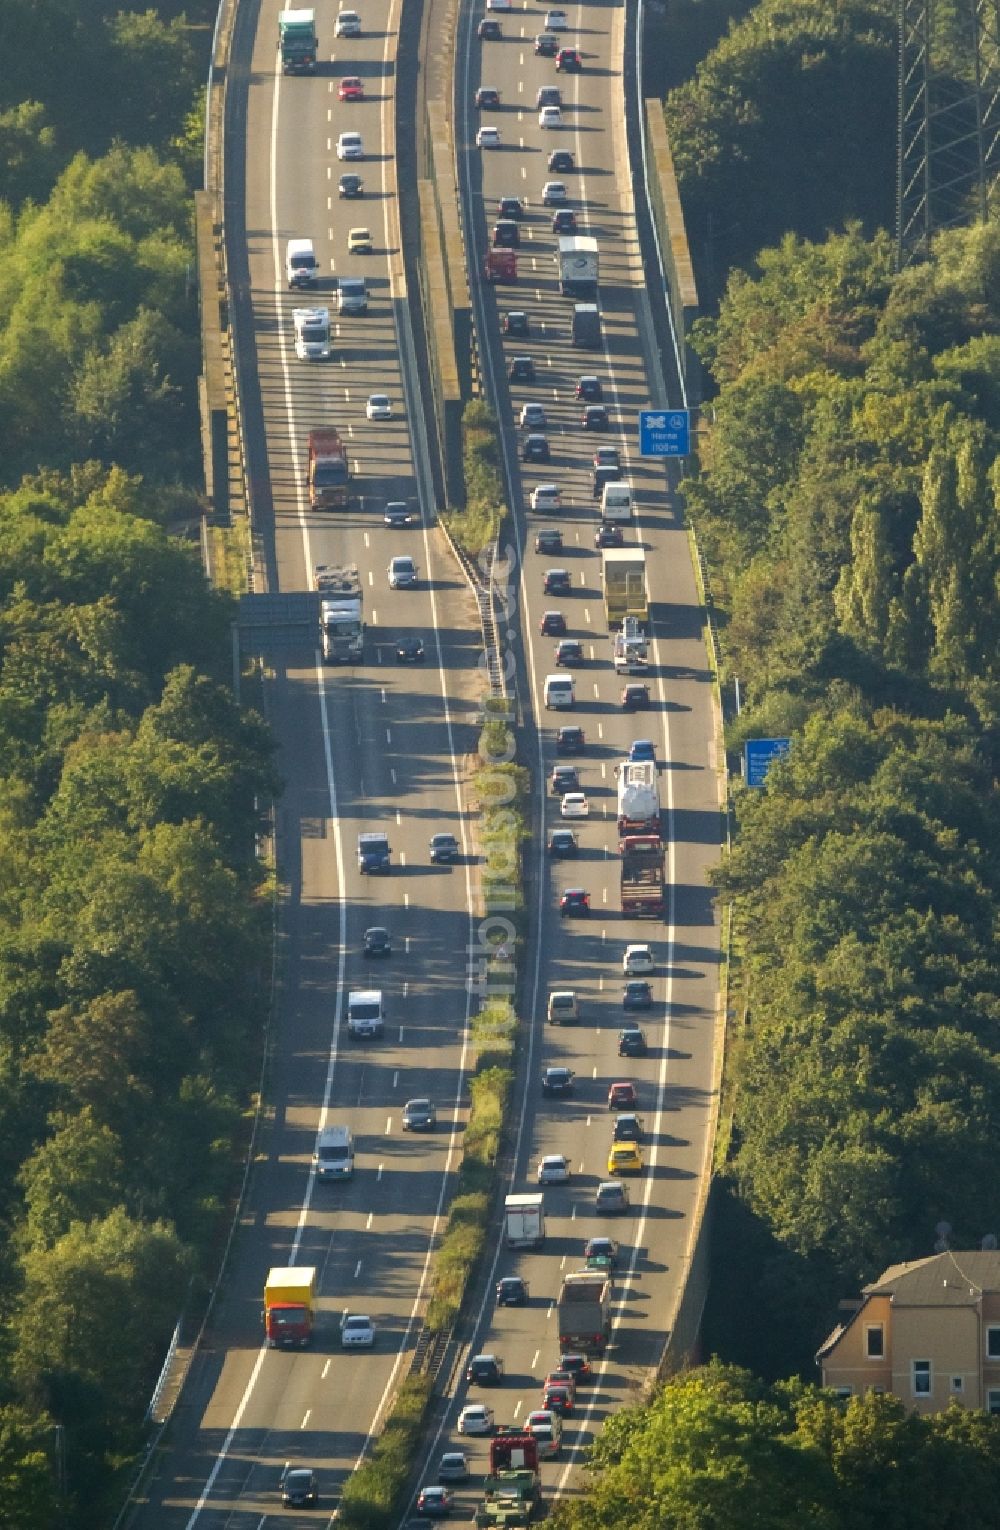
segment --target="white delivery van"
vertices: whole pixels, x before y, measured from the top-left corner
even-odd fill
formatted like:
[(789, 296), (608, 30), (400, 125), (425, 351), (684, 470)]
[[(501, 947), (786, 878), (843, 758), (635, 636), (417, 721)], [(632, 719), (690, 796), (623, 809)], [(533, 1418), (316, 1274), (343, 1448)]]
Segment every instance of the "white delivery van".
[(634, 511), (634, 502), (630, 484), (620, 481), (604, 484), (601, 497), (601, 519), (608, 522), (626, 522), (632, 519)]
[(349, 992), (348, 1001), (348, 1030), (353, 1038), (371, 1038), (380, 1036), (384, 1029), (385, 1017), (382, 992), (378, 990), (358, 990)]
[(543, 688), (544, 707), (554, 709), (568, 709), (573, 707), (575, 703), (575, 689), (573, 677), (568, 674), (556, 674), (545, 677)]
[(288, 241), (286, 248), (286, 278), (289, 289), (310, 286), (315, 284), (319, 272), (312, 241), (308, 239), (294, 239)]
[(368, 310), (368, 297), (365, 277), (346, 277), (339, 278), (337, 294), (337, 314), (366, 314)]
[(313, 1158), (318, 1178), (323, 1180), (352, 1178), (354, 1170), (354, 1145), (352, 1132), (347, 1125), (332, 1125), (319, 1132)]

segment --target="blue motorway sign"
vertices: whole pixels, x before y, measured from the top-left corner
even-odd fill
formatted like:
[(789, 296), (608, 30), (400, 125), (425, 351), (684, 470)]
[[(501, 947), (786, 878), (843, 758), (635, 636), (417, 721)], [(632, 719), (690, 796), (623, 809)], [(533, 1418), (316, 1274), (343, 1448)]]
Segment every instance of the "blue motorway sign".
[(687, 457), (690, 453), (690, 411), (686, 409), (672, 410), (640, 410), (639, 415), (639, 431), (640, 455), (646, 457)]
[(772, 761), (787, 756), (790, 751), (791, 738), (772, 738), (766, 739), (747, 740), (744, 746), (744, 779), (748, 786), (759, 787), (764, 785), (767, 773)]

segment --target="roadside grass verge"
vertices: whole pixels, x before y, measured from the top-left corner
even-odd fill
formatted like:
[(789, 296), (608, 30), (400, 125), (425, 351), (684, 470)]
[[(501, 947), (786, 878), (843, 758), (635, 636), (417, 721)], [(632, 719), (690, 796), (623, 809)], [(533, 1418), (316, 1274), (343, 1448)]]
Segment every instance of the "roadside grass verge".
[(418, 1457), (422, 1442), (423, 1424), (432, 1389), (430, 1377), (412, 1375), (404, 1379), (396, 1395), (382, 1431), (370, 1455), (345, 1483), (338, 1514), (338, 1523), (352, 1530), (388, 1530), (395, 1525), (402, 1510), (402, 1497), (407, 1487), (414, 1462)]

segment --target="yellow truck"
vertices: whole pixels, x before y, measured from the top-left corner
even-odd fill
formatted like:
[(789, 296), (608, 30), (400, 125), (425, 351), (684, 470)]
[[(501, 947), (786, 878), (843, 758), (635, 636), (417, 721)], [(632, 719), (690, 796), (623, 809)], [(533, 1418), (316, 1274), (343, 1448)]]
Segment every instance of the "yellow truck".
[(264, 1290), (264, 1310), (263, 1317), (267, 1347), (306, 1347), (311, 1337), (314, 1321), (317, 1272), (315, 1267), (272, 1267), (268, 1274)]
[(603, 550), (603, 573), (604, 595), (609, 630), (619, 629), (627, 618), (635, 618), (635, 630), (644, 629), (648, 620), (648, 606), (645, 571), (645, 556), (643, 548), (634, 546), (610, 547)]

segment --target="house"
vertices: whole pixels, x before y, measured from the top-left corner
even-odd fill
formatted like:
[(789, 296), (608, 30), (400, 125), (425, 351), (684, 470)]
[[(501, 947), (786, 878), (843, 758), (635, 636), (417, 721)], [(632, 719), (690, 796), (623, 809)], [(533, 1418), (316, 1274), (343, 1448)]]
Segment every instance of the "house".
[(909, 1408), (924, 1414), (939, 1412), (953, 1402), (1000, 1416), (1000, 1250), (946, 1251), (930, 1257), (889, 1267), (878, 1280), (864, 1288), (861, 1301), (840, 1304), (845, 1316), (816, 1353), (823, 1385), (845, 1396), (871, 1391), (892, 1393)]

